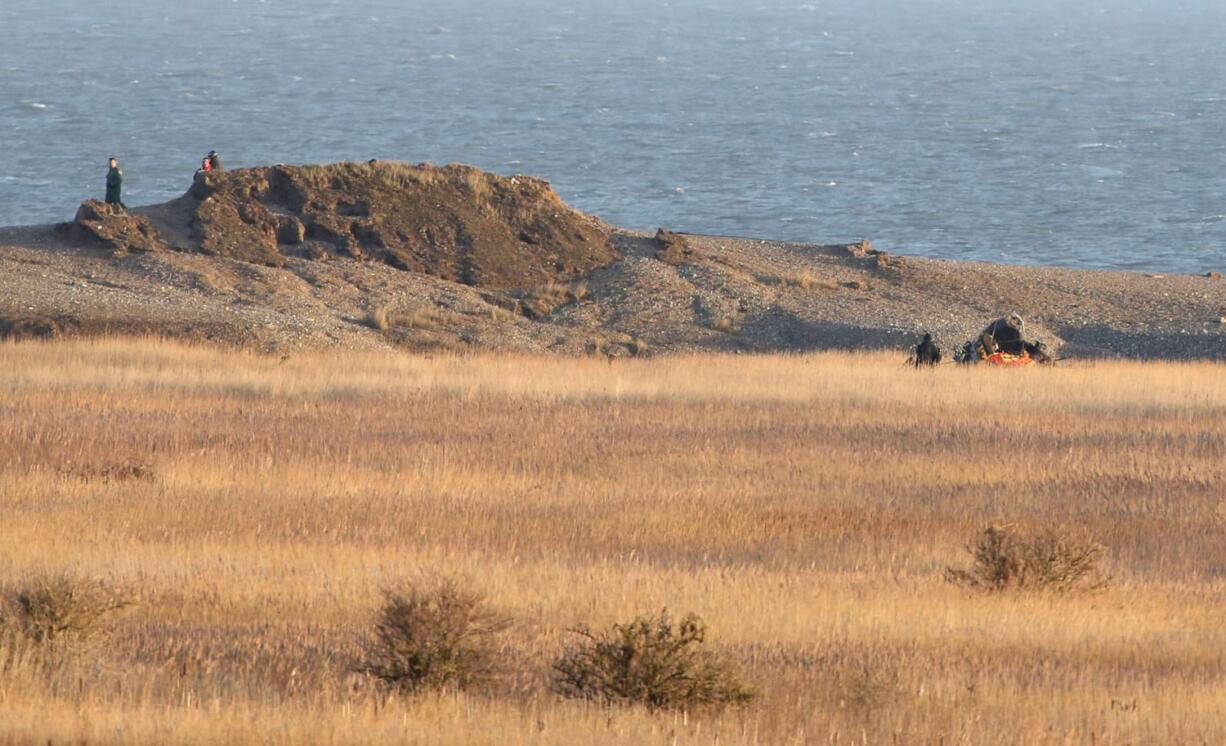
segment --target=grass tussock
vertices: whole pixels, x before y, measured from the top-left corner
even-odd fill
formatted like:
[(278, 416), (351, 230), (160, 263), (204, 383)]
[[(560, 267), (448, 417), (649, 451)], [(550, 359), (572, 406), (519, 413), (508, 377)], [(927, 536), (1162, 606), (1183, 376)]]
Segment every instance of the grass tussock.
[(1101, 563), (1105, 550), (1102, 545), (1075, 537), (1067, 533), (1047, 531), (1026, 535), (1009, 526), (988, 526), (974, 544), (966, 547), (972, 558), (972, 565), (966, 569), (946, 568), (945, 577), (950, 582), (967, 588), (997, 592), (1008, 590), (1047, 590), (1061, 592), (1080, 588), (1093, 590), (1104, 588), (1108, 580), (1102, 575)]
[(738, 334), (740, 331), (740, 325), (736, 316), (732, 314), (715, 314), (708, 319), (708, 327), (712, 330), (727, 334)]
[(377, 331), (384, 332), (390, 329), (391, 324), (389, 316), (389, 310), (385, 307), (377, 307), (369, 311), (365, 321), (368, 326)]
[(784, 275), (777, 279), (777, 283), (805, 290), (834, 290), (839, 287), (838, 283), (809, 271), (804, 271), (799, 273)]
[(582, 639), (554, 663), (554, 690), (565, 697), (597, 701), (604, 704), (639, 704), (651, 709), (681, 709), (699, 705), (738, 704), (750, 701), (754, 694), (737, 669), (705, 648), (707, 626), (699, 617), (690, 614), (675, 623), (665, 609), (657, 616), (640, 616), (627, 623), (617, 623), (598, 633), (582, 627), (572, 631)]
[(368, 314), (365, 320), (366, 325), (377, 331), (386, 332), (398, 329), (409, 330), (436, 331), (444, 328), (456, 320), (455, 315), (432, 305), (421, 305), (410, 309), (401, 311), (394, 311), (382, 306), (372, 309)]
[(490, 684), (503, 672), (499, 656), (503, 646), (502, 635), (510, 625), (508, 620), (488, 607), (482, 595), (466, 588), (452, 578), (417, 583), (404, 590), (387, 592), (358, 670), (401, 692), (409, 693), (442, 689), (464, 690)]
[(525, 291), (519, 301), (519, 308), (524, 316), (533, 320), (540, 320), (546, 318), (558, 308), (567, 305), (580, 302), (589, 296), (589, 287), (584, 281), (571, 284), (551, 283)]

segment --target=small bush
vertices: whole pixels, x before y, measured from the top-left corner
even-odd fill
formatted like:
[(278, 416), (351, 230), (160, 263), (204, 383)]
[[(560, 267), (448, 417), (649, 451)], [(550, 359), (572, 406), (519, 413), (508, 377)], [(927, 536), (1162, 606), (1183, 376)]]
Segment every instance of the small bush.
[(1077, 588), (1094, 589), (1106, 586), (1106, 581), (1098, 571), (1105, 550), (1101, 545), (1054, 532), (1046, 532), (1034, 535), (1019, 535), (1009, 526), (989, 526), (974, 545), (966, 547), (974, 561), (969, 569), (946, 568), (945, 577), (949, 582), (969, 588), (992, 591), (1024, 589), (1065, 591)]
[(404, 591), (386, 591), (384, 604), (378, 614), (373, 637), (366, 645), (366, 657), (357, 669), (403, 692), (446, 688), (465, 689), (488, 683), (499, 676), (500, 635), (510, 626), (506, 619), (486, 608), (483, 596), (463, 588), (453, 580), (445, 579), (434, 583), (417, 585)]
[(703, 648), (707, 628), (700, 618), (689, 614), (675, 625), (665, 609), (656, 617), (639, 617), (626, 624), (615, 624), (606, 632), (594, 633), (585, 628), (572, 630), (583, 639), (554, 662), (554, 689), (563, 696), (597, 701), (607, 704), (641, 704), (651, 709), (680, 708), (692, 705), (742, 703), (752, 699), (752, 692), (734, 668)]
[(127, 599), (100, 581), (61, 574), (35, 578), (26, 584), (6, 589), (0, 602), (0, 625), (16, 632), (39, 648), (62, 650), (78, 646), (103, 634), (105, 620), (115, 612), (130, 605)]

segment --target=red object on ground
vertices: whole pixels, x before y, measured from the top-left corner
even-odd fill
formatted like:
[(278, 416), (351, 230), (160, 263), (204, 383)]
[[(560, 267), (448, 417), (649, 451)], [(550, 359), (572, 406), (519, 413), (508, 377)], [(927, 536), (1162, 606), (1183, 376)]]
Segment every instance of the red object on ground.
[(996, 352), (986, 358), (985, 362), (993, 365), (1005, 367), (1019, 367), (1032, 365), (1037, 362), (1028, 354), (1024, 354), (1020, 356), (1001, 352)]

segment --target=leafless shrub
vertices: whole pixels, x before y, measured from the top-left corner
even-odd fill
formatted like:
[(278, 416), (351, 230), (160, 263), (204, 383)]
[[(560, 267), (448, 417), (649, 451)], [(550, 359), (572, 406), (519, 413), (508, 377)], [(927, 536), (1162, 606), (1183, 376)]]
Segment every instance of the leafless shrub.
[(126, 597), (99, 580), (79, 578), (68, 574), (38, 576), (23, 584), (6, 588), (0, 598), (0, 626), (21, 636), (27, 642), (44, 651), (66, 651), (78, 648), (104, 633), (106, 619), (131, 603)]
[(596, 701), (606, 704), (642, 704), (650, 709), (681, 708), (694, 705), (744, 703), (754, 696), (736, 669), (702, 647), (706, 638), (706, 624), (691, 613), (675, 624), (665, 609), (656, 617), (641, 616), (626, 624), (614, 624), (607, 631), (595, 633), (585, 628), (572, 630), (583, 639), (554, 662), (554, 689), (562, 696)]
[(429, 583), (420, 583), (402, 591), (387, 591), (376, 621), (373, 637), (365, 645), (365, 657), (357, 669), (402, 692), (449, 688), (466, 689), (489, 683), (500, 675), (499, 658), (502, 634), (510, 625), (505, 618), (487, 608), (482, 595), (464, 588), (451, 578)]
[(964, 569), (946, 568), (945, 575), (947, 581), (968, 588), (991, 591), (1022, 589), (1066, 591), (1078, 588), (1095, 589), (1106, 585), (1107, 580), (1101, 576), (1099, 566), (1105, 550), (1101, 545), (1065, 534), (1051, 531), (1032, 535), (1020, 535), (1008, 526), (988, 526), (975, 544), (966, 548), (973, 560), (971, 567)]

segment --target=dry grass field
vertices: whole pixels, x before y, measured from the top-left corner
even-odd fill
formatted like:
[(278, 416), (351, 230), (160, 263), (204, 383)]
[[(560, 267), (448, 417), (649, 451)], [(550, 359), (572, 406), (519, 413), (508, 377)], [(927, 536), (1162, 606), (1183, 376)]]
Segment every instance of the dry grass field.
[[(53, 572), (100, 579), (134, 602), (107, 621), (107, 635), (88, 648), (45, 656), (9, 634), (0, 652), (0, 743), (825, 744), (1226, 744), (1226, 367), (1220, 364), (1086, 363), (1041, 370), (906, 370), (897, 355), (705, 356), (626, 360), (364, 354), (278, 357), (144, 341), (93, 342), (0, 344), (0, 583), (11, 589)], [(686, 712), (604, 707), (559, 698), (549, 689), (549, 667), (578, 624), (602, 625), (662, 609), (700, 614), (710, 626), (709, 644), (742, 668), (758, 694), (747, 706)], [(352, 670), (387, 587), (438, 574), (464, 579), (513, 623), (503, 655), (512, 673), (491, 690), (394, 697)], [(966, 546), (989, 524), (1004, 522), (1022, 530), (1054, 530), (1102, 543), (1110, 585), (1101, 591), (977, 593), (945, 582), (944, 569), (968, 564)]]

